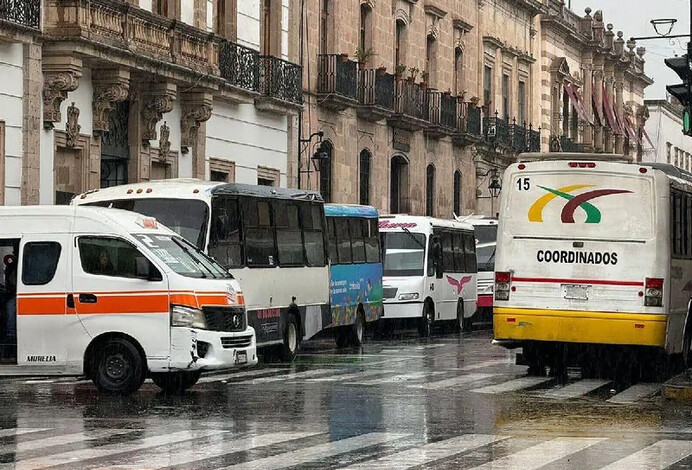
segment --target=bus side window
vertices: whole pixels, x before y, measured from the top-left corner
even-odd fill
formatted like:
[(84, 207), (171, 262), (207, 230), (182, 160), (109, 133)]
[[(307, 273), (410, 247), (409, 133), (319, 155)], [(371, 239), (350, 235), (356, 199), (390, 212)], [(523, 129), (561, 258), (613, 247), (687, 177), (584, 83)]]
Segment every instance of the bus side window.
[(378, 223), (377, 219), (364, 219), (363, 224), (365, 237), (366, 261), (368, 263), (378, 263), (381, 261), (380, 254), (380, 239), (378, 235)]
[(337, 239), (337, 251), (339, 264), (351, 264), (353, 260), (349, 230), (348, 219), (344, 218), (335, 218), (336, 227), (336, 231), (339, 237)]
[(464, 238), (466, 266), (466, 272), (473, 273), (477, 273), (477, 260), (475, 244), (475, 235), (472, 233), (464, 233), (463, 238)]
[(57, 242), (48, 242), (29, 242), (24, 246), (23, 255), (22, 282), (25, 285), (45, 285), (52, 281), (55, 275), (61, 252), (61, 244)]
[(213, 257), (226, 268), (241, 267), (243, 264), (240, 217), (238, 200), (225, 197), (215, 197), (212, 201), (212, 214), (210, 232), (209, 254)]
[(325, 251), (324, 245), (325, 241), (322, 222), (323, 218), (323, 211), (320, 205), (305, 203), (300, 204), (300, 214), (302, 226), (306, 257), (307, 257), (307, 266), (318, 267), (326, 266)]
[(453, 248), (452, 233), (448, 231), (444, 231), (442, 234), (443, 265), (443, 272), (454, 272), (455, 268), (454, 263), (454, 255)]
[(331, 264), (338, 264), (337, 247), (337, 243), (336, 222), (334, 218), (327, 219), (328, 228), (329, 252), (329, 256)]
[(464, 244), (464, 239), (463, 234), (459, 232), (455, 232), (453, 237), (454, 247), (454, 260), (455, 272), (460, 273), (469, 272), (469, 267), (466, 261), (465, 251)]
[(271, 215), (270, 206), (268, 201), (253, 199), (247, 199), (243, 205), (243, 214), (245, 225), (247, 264), (251, 267), (275, 267), (277, 264), (275, 249), (274, 232), (274, 227)]
[(279, 257), (278, 261), (280, 266), (301, 266), (305, 265), (304, 249), (299, 221), (298, 208), (295, 204), (279, 201), (273, 203), (276, 223), (276, 233), (278, 252)]
[(364, 237), (361, 219), (353, 218), (349, 220), (349, 230), (351, 239), (352, 249), (353, 263), (357, 263), (360, 264), (365, 262), (366, 258)]

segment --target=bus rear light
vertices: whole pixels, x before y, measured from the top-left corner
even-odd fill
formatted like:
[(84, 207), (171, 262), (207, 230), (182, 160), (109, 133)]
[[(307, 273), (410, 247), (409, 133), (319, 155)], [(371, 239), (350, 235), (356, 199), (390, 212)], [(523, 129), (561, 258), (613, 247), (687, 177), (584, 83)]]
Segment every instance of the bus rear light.
[(138, 188), (140, 189), (137, 189), (136, 193), (139, 194), (141, 194), (143, 192), (142, 188)]
[(506, 319), (507, 322), (512, 323), (516, 323), (516, 318), (510, 317)]
[(647, 168), (641, 167), (639, 168), (639, 172), (643, 174), (647, 173)]
[(634, 326), (635, 329), (644, 329), (645, 325), (643, 324), (635, 323)]
[(133, 189), (128, 189), (127, 192), (127, 194), (131, 194), (133, 193)]
[(511, 281), (512, 276), (510, 272), (495, 272), (495, 300), (509, 300), (510, 295)]
[(574, 168), (595, 168), (596, 164), (593, 162), (569, 162), (569, 167)]
[(663, 291), (664, 279), (660, 278), (646, 278), (645, 283), (645, 306), (656, 307), (662, 307)]
[(148, 194), (152, 192), (152, 189), (151, 188), (147, 188), (146, 191), (147, 195)]
[(519, 170), (523, 170), (527, 167), (523, 164), (519, 164), (518, 167)]

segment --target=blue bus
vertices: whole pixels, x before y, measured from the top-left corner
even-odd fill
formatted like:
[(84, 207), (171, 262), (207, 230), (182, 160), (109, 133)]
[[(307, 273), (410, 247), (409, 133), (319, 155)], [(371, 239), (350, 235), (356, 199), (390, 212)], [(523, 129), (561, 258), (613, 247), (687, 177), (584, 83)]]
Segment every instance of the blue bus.
[(383, 312), (382, 267), (377, 210), (370, 206), (331, 204), (325, 204), (324, 209), (327, 225), (328, 246), (330, 263), (330, 285), (331, 327), (334, 331), (338, 347), (362, 345), (366, 324), (379, 320)]

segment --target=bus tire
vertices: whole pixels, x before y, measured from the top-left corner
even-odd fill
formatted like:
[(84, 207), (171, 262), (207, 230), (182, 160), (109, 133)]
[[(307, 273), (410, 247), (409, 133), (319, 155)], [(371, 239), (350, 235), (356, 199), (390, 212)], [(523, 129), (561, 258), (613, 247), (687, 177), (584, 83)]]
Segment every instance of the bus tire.
[(341, 327), (337, 327), (335, 333), (335, 341), (337, 348), (342, 349), (348, 345), (350, 337), (350, 331), (347, 327), (343, 326)]
[(429, 302), (426, 302), (424, 308), (422, 317), (419, 320), (418, 330), (421, 337), (428, 337), (432, 336), (434, 326), (435, 314), (434, 309)]
[(282, 360), (286, 362), (292, 362), (295, 358), (297, 354), (300, 342), (300, 337), (298, 323), (294, 313), (289, 313), (287, 316), (283, 336), (283, 342), (280, 347), (280, 355)]
[(688, 325), (685, 331), (683, 343), (683, 358), (684, 364), (686, 368), (692, 368), (692, 326)]
[(145, 361), (139, 349), (128, 339), (120, 337), (114, 337), (107, 340), (96, 349), (91, 374), (92, 381), (101, 392), (109, 394), (125, 396), (133, 393), (140, 388), (145, 379), (146, 373)]
[(162, 389), (165, 394), (172, 395), (182, 394), (189, 388), (195, 385), (201, 376), (201, 371), (182, 371), (158, 373), (152, 373), (151, 377), (153, 381), (158, 387)]
[(463, 301), (459, 298), (457, 305), (457, 315), (455, 327), (455, 332), (460, 333), (467, 330), (465, 328), (464, 309), (463, 305)]
[(349, 343), (351, 346), (358, 347), (362, 345), (364, 340), (365, 328), (365, 320), (364, 313), (362, 307), (359, 307), (357, 312), (356, 319), (354, 323), (350, 328), (349, 335)]

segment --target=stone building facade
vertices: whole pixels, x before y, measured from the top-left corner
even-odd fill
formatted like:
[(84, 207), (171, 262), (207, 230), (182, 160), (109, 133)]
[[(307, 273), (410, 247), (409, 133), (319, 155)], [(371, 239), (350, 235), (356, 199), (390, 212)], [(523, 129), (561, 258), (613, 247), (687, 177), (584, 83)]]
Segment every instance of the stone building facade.
[(373, 204), (382, 212), (404, 212), (450, 218), (453, 214), (494, 213), (497, 209), (497, 195), (487, 189), (517, 152), (538, 147), (538, 131), (531, 126), (534, 110), (530, 104), (539, 91), (534, 89), (539, 42), (535, 36), (536, 17), (544, 9), (539, 1), (432, 0), (307, 0), (302, 15), (302, 31), (305, 102), (301, 125), (300, 186), (319, 189), (326, 199), (336, 202)]
[(654, 82), (644, 73), (645, 48), (636, 46), (634, 41), (625, 41), (623, 31), (615, 32), (613, 24), (605, 23), (602, 12), (587, 8), (582, 17), (566, 8), (562, 0), (547, 0), (547, 12), (541, 16), (539, 27), (541, 40), (540, 99), (536, 101), (541, 118), (543, 150), (590, 151), (631, 155), (641, 161), (644, 148), (650, 147), (645, 138), (643, 129), (648, 117), (647, 108), (644, 104), (644, 89)]
[(106, 186), (161, 178), (190, 177), (287, 186), (290, 161), (297, 160), (297, 115), (302, 103), (301, 68), (294, 63), (298, 51), (289, 34), (292, 14), (290, 0), (263, 0), (259, 2), (227, 0), (7, 0), (0, 11), (0, 76), (6, 85), (0, 93), (0, 182), (0, 204), (67, 203), (75, 193)]

